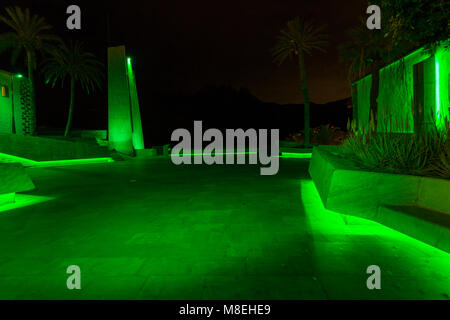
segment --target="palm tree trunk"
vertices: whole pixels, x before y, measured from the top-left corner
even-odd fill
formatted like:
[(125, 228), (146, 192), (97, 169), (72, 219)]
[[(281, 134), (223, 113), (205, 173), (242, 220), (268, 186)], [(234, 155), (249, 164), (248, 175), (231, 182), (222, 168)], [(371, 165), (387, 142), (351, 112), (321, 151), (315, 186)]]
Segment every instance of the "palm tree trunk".
[(373, 71), (372, 72), (372, 85), (370, 95), (370, 109), (372, 116), (373, 114), (373, 119), (375, 128), (375, 132), (377, 130), (378, 110), (378, 105), (377, 101), (379, 93), (379, 72), (380, 70), (378, 66), (375, 66)]
[(298, 57), (299, 55), (299, 62), (301, 85), (301, 89), (303, 93), (304, 97), (304, 123), (305, 141), (305, 145), (309, 146), (311, 144), (310, 131), (310, 105), (308, 87), (307, 77), (306, 72), (303, 52), (300, 51)]
[(34, 84), (33, 71), (32, 54), (30, 50), (27, 50), (27, 59), (28, 75), (28, 79), (30, 83), (32, 91), (34, 92)]
[(69, 113), (65, 131), (64, 135), (66, 138), (69, 134), (71, 126), (73, 115), (74, 102), (75, 94), (75, 82), (73, 78), (71, 78), (70, 83), (70, 100)]
[(35, 91), (34, 85), (33, 64), (32, 52), (29, 50), (26, 51), (27, 55), (27, 61), (28, 75), (28, 79), (30, 86), (30, 93), (31, 101), (32, 115), (31, 115), (33, 123), (30, 134), (33, 135), (35, 134), (36, 113), (36, 109), (35, 111), (36, 106)]

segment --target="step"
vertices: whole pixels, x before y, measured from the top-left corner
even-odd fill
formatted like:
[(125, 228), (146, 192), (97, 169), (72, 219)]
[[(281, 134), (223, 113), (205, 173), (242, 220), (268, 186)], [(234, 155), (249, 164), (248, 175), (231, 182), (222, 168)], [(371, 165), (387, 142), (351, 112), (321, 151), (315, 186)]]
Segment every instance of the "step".
[(405, 234), (449, 253), (450, 253), (450, 214), (444, 213), (417, 206), (405, 206), (383, 205), (379, 207), (375, 220), (380, 223)]

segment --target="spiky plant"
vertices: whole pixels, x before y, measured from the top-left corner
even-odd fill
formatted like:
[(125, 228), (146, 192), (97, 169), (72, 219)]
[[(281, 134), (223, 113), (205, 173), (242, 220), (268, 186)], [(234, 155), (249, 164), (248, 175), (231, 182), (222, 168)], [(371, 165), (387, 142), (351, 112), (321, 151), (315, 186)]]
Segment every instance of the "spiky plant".
[(327, 44), (325, 34), (322, 33), (325, 27), (316, 25), (313, 22), (297, 16), (295, 19), (288, 21), (286, 27), (281, 31), (275, 46), (272, 50), (272, 54), (276, 63), (282, 64), (286, 59), (296, 57), (298, 61), (301, 88), (304, 98), (305, 144), (308, 145), (311, 143), (310, 132), (310, 104), (305, 59), (305, 55), (310, 55), (316, 50), (324, 52), (324, 48)]
[[(446, 123), (446, 130), (440, 130), (436, 128), (428, 128), (428, 130), (420, 133), (404, 133), (376, 132), (372, 116), (368, 128), (356, 128), (356, 123), (353, 121), (347, 125), (351, 135), (344, 141), (342, 153), (345, 157), (352, 160), (361, 167), (370, 170), (384, 172), (425, 176), (435, 176), (443, 178), (450, 178), (450, 133), (448, 121)], [(400, 127), (404, 127), (402, 123)]]
[(68, 136), (70, 131), (73, 115), (75, 100), (75, 88), (77, 83), (89, 94), (96, 89), (102, 89), (103, 71), (103, 65), (94, 54), (85, 51), (82, 42), (70, 42), (69, 45), (63, 44), (51, 52), (50, 57), (45, 60), (42, 69), (47, 85), (49, 82), (53, 88), (59, 81), (62, 87), (67, 80), (70, 84), (70, 101), (68, 118), (65, 131), (64, 136)]

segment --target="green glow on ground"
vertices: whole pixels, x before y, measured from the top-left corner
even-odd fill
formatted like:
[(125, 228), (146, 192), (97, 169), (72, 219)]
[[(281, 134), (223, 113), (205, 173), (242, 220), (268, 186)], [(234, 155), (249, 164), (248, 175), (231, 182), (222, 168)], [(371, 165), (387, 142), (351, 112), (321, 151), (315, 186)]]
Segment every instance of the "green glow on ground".
[(440, 117), (440, 73), (439, 62), (436, 56), (436, 111), (437, 119), (441, 118)]
[[(201, 156), (208, 155), (206, 156), (223, 155), (242, 155), (257, 154), (257, 152), (213, 152), (211, 153), (188, 153), (184, 155), (187, 156)], [(172, 155), (175, 156), (183, 156), (183, 153), (181, 152), (180, 151), (179, 155)]]
[(14, 202), (15, 197), (15, 193), (9, 193), (5, 194), (0, 194), (0, 206), (1, 206), (7, 203)]
[[(30, 206), (33, 206), (44, 202), (49, 201), (54, 199), (54, 197), (39, 196), (34, 195), (22, 194), (19, 193), (15, 195), (15, 201), (11, 203), (5, 204), (0, 206), (0, 214), (13, 214), (14, 212), (13, 210)], [(1, 253), (0, 256), (1, 258)]]
[[(106, 165), (92, 165), (57, 168), (31, 168), (27, 170), (38, 187), (31, 195), (53, 197), (53, 200), (5, 212), (0, 217), (0, 299), (307, 299), (448, 299), (450, 292), (450, 255), (373, 222), (341, 215), (324, 209), (316, 189), (307, 171), (309, 161), (305, 159), (281, 159), (277, 176), (263, 177), (256, 166), (174, 166), (168, 158), (156, 158), (146, 161), (120, 161)], [(66, 290), (66, 268), (73, 263), (81, 267), (82, 290)], [(373, 264), (379, 265), (382, 273), (382, 290), (368, 290), (366, 268)]]
[(37, 161), (28, 159), (21, 157), (16, 156), (2, 153), (0, 153), (0, 162), (13, 163), (21, 163), (25, 167), (49, 167), (64, 166), (75, 165), (88, 164), (103, 163), (107, 163), (114, 162), (113, 158), (108, 157), (100, 158), (76, 159), (61, 160), (45, 161)]
[(38, 162), (33, 160), (32, 160), (21, 157), (16, 156), (3, 153), (0, 153), (0, 162), (3, 163), (20, 163), (24, 166), (32, 166)]

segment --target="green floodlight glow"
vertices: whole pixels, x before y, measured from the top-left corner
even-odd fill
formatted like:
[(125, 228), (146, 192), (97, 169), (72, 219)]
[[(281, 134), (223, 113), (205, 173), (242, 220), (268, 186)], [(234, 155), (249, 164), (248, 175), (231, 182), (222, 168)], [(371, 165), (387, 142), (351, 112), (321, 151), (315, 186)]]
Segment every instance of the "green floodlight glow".
[(131, 66), (131, 59), (129, 56), (127, 59), (128, 66)]
[(16, 77), (19, 78), (23, 78), (23, 75), (21, 74), (16, 74)]
[(438, 120), (440, 116), (440, 79), (439, 62), (437, 58), (436, 59), (436, 112)]

